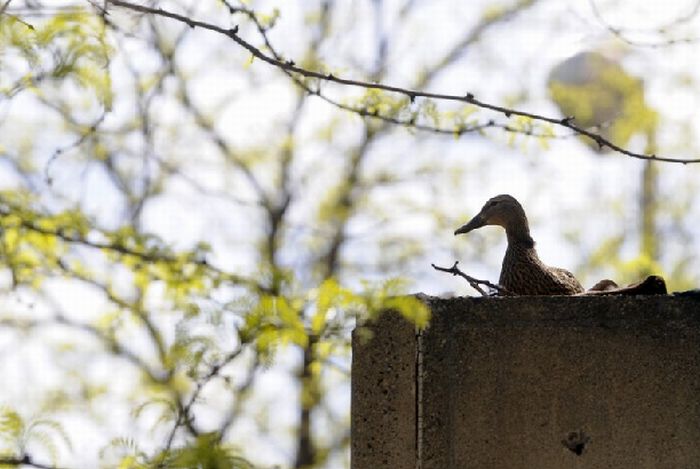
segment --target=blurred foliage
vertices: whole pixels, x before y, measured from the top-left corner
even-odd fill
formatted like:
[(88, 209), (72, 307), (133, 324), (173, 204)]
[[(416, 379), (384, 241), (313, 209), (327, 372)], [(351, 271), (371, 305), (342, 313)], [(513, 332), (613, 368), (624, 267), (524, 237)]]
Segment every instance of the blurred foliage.
[[(659, 114), (646, 102), (644, 81), (628, 72), (616, 61), (597, 51), (585, 51), (564, 60), (550, 72), (548, 86), (550, 96), (564, 116), (575, 116), (575, 122), (582, 127), (594, 129), (607, 139), (622, 147), (627, 147), (635, 135), (642, 135), (646, 141), (645, 153), (654, 154), (658, 151), (656, 144), (659, 125)], [(660, 168), (657, 164), (646, 162), (639, 183), (639, 226), (637, 230), (639, 241), (638, 255), (626, 258), (620, 253), (627, 237), (615, 235), (606, 240), (602, 240), (587, 260), (585, 270), (589, 272), (602, 267), (613, 271), (617, 282), (624, 284), (634, 283), (651, 274), (665, 276), (669, 284), (676, 288), (688, 288), (692, 282), (690, 277), (682, 275), (675, 269), (673, 275), (665, 272), (660, 262), (659, 217), (658, 185)], [(580, 137), (586, 144), (598, 152), (606, 151), (606, 147), (600, 148), (596, 142), (586, 137)]]
[(156, 467), (163, 466), (178, 469), (200, 468), (205, 469), (251, 469), (254, 467), (247, 461), (238, 455), (234, 449), (221, 443), (219, 435), (215, 434), (204, 434), (197, 437), (191, 445), (173, 451), (169, 454), (158, 456), (154, 462)]
[(0, 63), (4, 73), (0, 77), (0, 93), (12, 96), (26, 89), (41, 94), (43, 90), (38, 86), (49, 82), (58, 87), (72, 84), (92, 91), (101, 104), (107, 109), (111, 108), (113, 99), (110, 74), (108, 69), (111, 50), (105, 38), (105, 23), (91, 11), (84, 9), (66, 13), (58, 13), (37, 24), (30, 24), (13, 15), (7, 14), (0, 15), (0, 47), (3, 51)]
[[(582, 52), (564, 61), (552, 70), (548, 85), (551, 98), (559, 107), (564, 116), (575, 116), (575, 122), (582, 127), (599, 129), (604, 137), (622, 147), (626, 147), (634, 134), (641, 133), (645, 135), (655, 132), (659, 115), (645, 102), (643, 81), (625, 71), (621, 65), (597, 52)], [(600, 150), (595, 142), (586, 137), (581, 137), (591, 148)]]
[[(54, 465), (57, 461), (59, 456), (59, 445), (72, 448), (71, 439), (64, 427), (58, 421), (44, 417), (28, 419), (23, 418), (18, 412), (8, 407), (2, 407), (0, 411), (0, 460), (4, 459), (21, 458), (29, 451), (38, 449), (48, 454)], [(4, 468), (9, 466), (0, 465)]]
[[(3, 266), (11, 272), (14, 288), (27, 286), (40, 291), (43, 279), (61, 277), (77, 279), (101, 289), (118, 309), (98, 316), (89, 328), (117, 354), (131, 357), (125, 346), (119, 344), (117, 332), (122, 326), (125, 313), (135, 315), (146, 327), (160, 355), (162, 373), (153, 372), (146, 364), (136, 360), (148, 377), (152, 397), (139, 405), (137, 415), (152, 404), (164, 404), (163, 424), (182, 418), (171, 400), (189, 394), (192, 382), (202, 378), (200, 369), (213, 359), (219, 360), (216, 344), (211, 338), (187, 331), (185, 319), (196, 320), (202, 313), (200, 305), (217, 289), (236, 279), (208, 265), (205, 259), (210, 248), (201, 244), (191, 251), (176, 252), (156, 236), (139, 233), (130, 225), (111, 230), (100, 229), (82, 212), (73, 210), (47, 214), (36, 209), (32, 196), (26, 193), (5, 191), (0, 196), (0, 242)], [(415, 298), (401, 296), (403, 284), (394, 280), (378, 286), (369, 286), (361, 293), (354, 293), (329, 277), (319, 287), (299, 296), (270, 295), (261, 291), (248, 297), (252, 304), (240, 311), (242, 322), (239, 332), (241, 344), (256, 344), (253, 349), (261, 362), (270, 364), (277, 350), (291, 346), (308, 348), (313, 337), (314, 357), (309, 366), (315, 379), (320, 379), (323, 363), (340, 350), (347, 350), (345, 333), (350, 320), (367, 320), (388, 309), (397, 310), (420, 327), (425, 327), (429, 316), (426, 306)], [(196, 437), (192, 445), (167, 451), (154, 462), (133, 452), (124, 455), (118, 467), (184, 467), (235, 468), (252, 467), (226, 447), (208, 444), (216, 435)], [(61, 426), (48, 420), (39, 420), (25, 425), (15, 412), (8, 410), (4, 413), (1, 430), (4, 436), (18, 448), (12, 456), (21, 456), (25, 440), (32, 438), (42, 443), (55, 459), (57, 451), (50, 436), (37, 427), (50, 427), (65, 436)], [(150, 318), (143, 300), (154, 291), (160, 292), (160, 299), (171, 315), (181, 313), (183, 328), (169, 346)], [(129, 280), (128, 294), (123, 294), (127, 284), (115, 285), (109, 277), (99, 273), (105, 269), (90, 268), (99, 253), (104, 262), (121, 269)], [(78, 253), (82, 249), (91, 249), (90, 263), (83, 262)]]
[[(140, 234), (132, 225), (110, 230), (100, 229), (80, 211), (65, 211), (47, 215), (34, 208), (31, 195), (5, 191), (0, 198), (0, 227), (3, 265), (11, 272), (15, 289), (24, 285), (40, 291), (43, 279), (59, 276), (76, 279), (101, 289), (118, 309), (98, 316), (93, 325), (86, 325), (116, 353), (136, 361), (146, 374), (151, 397), (137, 407), (136, 416), (152, 405), (161, 406), (165, 411), (159, 420), (163, 424), (183, 418), (172, 398), (179, 399), (191, 392), (191, 384), (202, 380), (200, 369), (204, 366), (205, 381), (212, 376), (211, 361), (222, 358), (213, 339), (187, 330), (186, 320), (194, 320), (203, 313), (198, 306), (217, 289), (233, 281), (228, 275), (208, 265), (205, 259), (209, 247), (201, 245), (191, 251), (175, 252), (156, 236)], [(304, 349), (313, 346), (313, 359), (308, 365), (315, 380), (319, 380), (325, 362), (339, 351), (347, 352), (347, 327), (355, 321), (366, 321), (387, 310), (396, 310), (419, 327), (426, 327), (429, 317), (428, 307), (414, 297), (401, 296), (405, 286), (401, 281), (389, 281), (377, 286), (368, 285), (360, 294), (341, 286), (334, 278), (328, 278), (318, 287), (300, 296), (269, 295), (261, 291), (249, 296), (248, 306), (239, 309), (242, 321), (238, 334), (240, 345), (252, 344), (258, 361), (271, 364), (277, 350), (292, 346)], [(187, 446), (170, 449), (152, 460), (127, 439), (119, 439), (109, 447), (131, 448), (119, 460), (118, 467), (159, 467), (246, 468), (252, 466), (220, 441), (220, 433), (200, 434)], [(58, 423), (43, 419), (26, 424), (14, 411), (6, 410), (0, 422), (0, 431), (7, 442), (14, 444), (15, 451), (6, 451), (8, 456), (21, 457), (27, 440), (38, 440), (55, 459), (57, 451), (54, 441), (39, 427), (48, 427), (68, 441), (66, 433)], [(162, 373), (154, 372), (119, 343), (117, 332), (127, 311), (144, 324), (160, 354)], [(168, 307), (169, 315), (180, 313), (183, 334), (178, 334), (169, 346), (150, 318), (143, 301), (154, 290), (161, 293), (160, 301)], [(126, 284), (117, 285), (79, 260), (76, 249), (94, 250), (91, 263), (95, 262), (94, 256), (101, 252), (103, 261), (128, 273), (131, 294), (120, 294)], [(320, 395), (312, 400), (317, 406)], [(220, 365), (213, 365), (218, 372)]]

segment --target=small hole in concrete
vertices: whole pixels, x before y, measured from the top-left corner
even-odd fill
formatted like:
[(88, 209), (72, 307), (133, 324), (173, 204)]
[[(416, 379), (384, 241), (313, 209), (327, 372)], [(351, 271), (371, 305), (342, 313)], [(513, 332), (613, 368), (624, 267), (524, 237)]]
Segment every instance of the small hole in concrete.
[(571, 451), (577, 455), (580, 456), (591, 439), (585, 432), (581, 431), (573, 431), (568, 434), (566, 438), (561, 441), (564, 446)]

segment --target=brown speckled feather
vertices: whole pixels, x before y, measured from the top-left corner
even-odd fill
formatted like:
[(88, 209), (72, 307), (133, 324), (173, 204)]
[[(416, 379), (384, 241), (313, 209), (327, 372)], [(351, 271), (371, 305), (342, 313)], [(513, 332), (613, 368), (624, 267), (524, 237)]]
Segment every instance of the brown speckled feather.
[(510, 292), (520, 295), (571, 295), (584, 292), (583, 288), (573, 275), (565, 269), (547, 266), (541, 262), (534, 247), (524, 246), (516, 242), (509, 242), (503, 262), (499, 283)]

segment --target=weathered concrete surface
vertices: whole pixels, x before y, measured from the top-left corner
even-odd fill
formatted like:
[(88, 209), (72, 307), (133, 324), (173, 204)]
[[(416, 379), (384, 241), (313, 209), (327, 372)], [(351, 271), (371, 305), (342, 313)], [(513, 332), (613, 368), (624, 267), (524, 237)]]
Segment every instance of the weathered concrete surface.
[(373, 340), (361, 346), (356, 343), (353, 360), (352, 469), (390, 468), (455, 469), (603, 469), (700, 469), (700, 297), (692, 296), (612, 297), (546, 297), (429, 299), (433, 315), (430, 328), (417, 337), (412, 327), (395, 318), (377, 323)]
[(416, 420), (416, 366), (416, 337), (414, 327), (395, 314), (389, 313), (381, 316), (373, 329), (373, 337), (368, 336), (366, 329), (356, 330), (353, 336), (353, 357), (352, 364), (353, 376), (351, 388), (352, 414), (352, 468), (393, 469), (408, 467), (415, 468)]

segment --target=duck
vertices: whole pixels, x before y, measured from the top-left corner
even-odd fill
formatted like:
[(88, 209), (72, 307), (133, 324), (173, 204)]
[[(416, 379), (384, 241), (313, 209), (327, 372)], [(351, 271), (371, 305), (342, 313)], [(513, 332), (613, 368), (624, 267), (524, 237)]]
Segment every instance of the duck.
[(576, 295), (584, 292), (584, 288), (572, 273), (565, 269), (547, 266), (541, 261), (535, 248), (535, 242), (531, 236), (527, 217), (521, 204), (512, 196), (508, 194), (502, 194), (489, 199), (478, 214), (455, 231), (455, 235), (465, 234), (484, 226), (494, 225), (504, 227), (508, 243), (501, 270), (499, 284), (507, 295)]
[(642, 280), (622, 287), (612, 280), (608, 279), (601, 280), (588, 290), (584, 295), (667, 295), (668, 291), (665, 280), (662, 276), (656, 275), (651, 275)]

